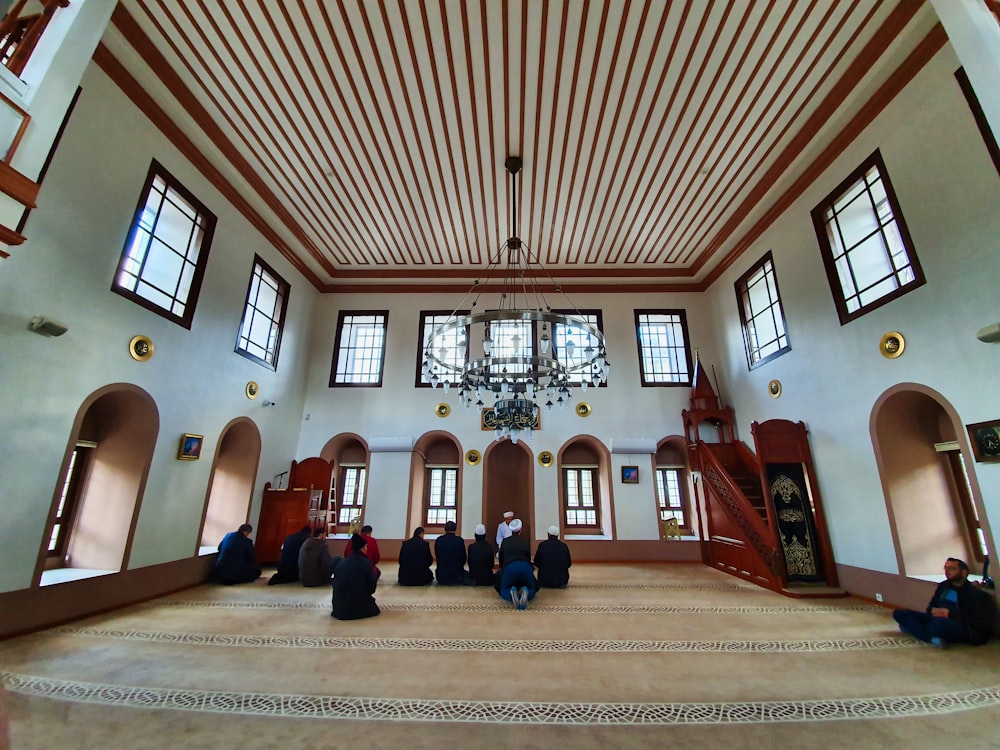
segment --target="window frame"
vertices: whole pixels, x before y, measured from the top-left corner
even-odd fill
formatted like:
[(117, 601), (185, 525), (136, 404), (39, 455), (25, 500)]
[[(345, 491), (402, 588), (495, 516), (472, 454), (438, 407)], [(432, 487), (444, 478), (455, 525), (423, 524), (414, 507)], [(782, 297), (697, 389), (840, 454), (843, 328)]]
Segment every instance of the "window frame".
[[(425, 327), (427, 318), (442, 316), (449, 318), (453, 316), (460, 317), (468, 315), (468, 311), (456, 310), (421, 310), (418, 326), (418, 348), (416, 361), (415, 388), (433, 388), (432, 383), (423, 381), (423, 372), (424, 352), (426, 348), (426, 334)], [(470, 350), (470, 326), (465, 326), (465, 354), (464, 361), (468, 363)]]
[[(561, 495), (561, 509), (562, 527), (565, 532), (593, 532), (600, 533), (602, 527), (600, 487), (600, 471), (597, 465), (563, 465), (561, 469), (562, 490)], [(580, 506), (571, 507), (568, 476), (569, 472), (588, 472), (591, 476), (592, 501), (592, 509), (594, 513), (594, 523), (581, 524), (570, 521), (569, 516), (570, 512), (590, 511), (591, 507), (582, 504), (582, 498), (578, 498), (581, 502)]]
[[(387, 345), (389, 310), (341, 310), (338, 315), (338, 319), (335, 331), (335, 337), (329, 387), (348, 388), (354, 387), (361, 388), (369, 388), (382, 387), (385, 367), (385, 356)], [(343, 330), (346, 318), (363, 317), (367, 316), (382, 317), (382, 338), (377, 382), (342, 382), (337, 380), (339, 362), (342, 346)]]
[[(442, 530), (448, 520), (458, 522), (458, 466), (452, 464), (426, 465), (425, 467), (423, 513), (424, 529), (437, 530)], [(434, 476), (435, 472), (442, 472), (442, 504), (433, 507), (431, 488), (434, 482)], [(431, 510), (445, 513), (445, 520), (439, 523), (431, 522), (430, 515)], [(449, 473), (453, 479), (453, 493), (451, 498), (452, 504), (448, 504), (447, 490)]]
[[(811, 215), (832, 295), (841, 325), (845, 325), (879, 308), (924, 285), (926, 280), (902, 211), (880, 151), (878, 149), (868, 157), (812, 210)], [(894, 222), (908, 263), (913, 275), (913, 280), (866, 304), (861, 304), (857, 310), (849, 311), (847, 307), (847, 297), (840, 280), (833, 249), (828, 238), (823, 214), (834, 207), (858, 182), (864, 182), (863, 194), (868, 196), (870, 201), (871, 191), (865, 175), (873, 169), (877, 171), (885, 191), (886, 198), (891, 214), (891, 221), (884, 223), (878, 219), (877, 209), (872, 206), (878, 226), (876, 230), (850, 248), (845, 248), (844, 254), (853, 281), (855, 276), (849, 254), (877, 233), (885, 237), (885, 227)], [(893, 275), (885, 277), (875, 284), (882, 283), (892, 276), (898, 277), (899, 271), (892, 262), (890, 252), (889, 263), (893, 268)], [(855, 294), (860, 297), (863, 290), (855, 289)], [(884, 249), (888, 250), (888, 244), (883, 242)], [(865, 289), (871, 289), (874, 285), (869, 285)], [(853, 200), (861, 199), (860, 195)]]
[[(687, 467), (679, 465), (664, 465), (655, 465), (654, 472), (654, 492), (656, 497), (658, 520), (661, 522), (666, 519), (664, 514), (679, 513), (681, 517), (678, 524), (680, 529), (688, 531), (692, 530), (691, 521), (690, 504), (688, 496), (685, 491)], [(660, 477), (662, 472), (675, 472), (676, 476), (679, 499), (677, 507), (669, 504), (670, 497), (663, 498), (660, 493), (661, 481)], [(665, 481), (661, 483), (665, 487), (669, 484)]]
[[(693, 362), (691, 354), (690, 338), (685, 309), (634, 309), (634, 317), (638, 359), (639, 361), (640, 381), (641, 387), (691, 387), (693, 378)], [(641, 317), (651, 315), (677, 315), (684, 340), (684, 352), (687, 371), (687, 377), (682, 381), (670, 382), (650, 380), (647, 376), (642, 338), (640, 333)]]
[[(239, 327), (235, 353), (272, 370), (276, 371), (290, 293), (290, 284), (286, 281), (264, 260), (259, 255), (255, 254), (254, 261), (248, 286), (243, 315)], [(264, 346), (265, 352), (270, 348), (274, 352), (271, 360), (257, 356), (241, 346), (244, 327), (247, 323), (248, 314), (252, 316), (255, 312), (260, 313), (271, 321), (271, 329), (277, 328), (272, 347)], [(280, 302), (276, 320), (263, 311), (251, 304), (250, 296), (254, 286), (254, 282), (258, 275), (258, 268), (261, 272), (259, 281), (264, 282), (264, 274), (270, 275), (277, 285), (277, 293)], [(257, 345), (247, 336), (247, 340)]]
[[(792, 350), (774, 264), (772, 251), (768, 250), (766, 254), (735, 282), (734, 287), (743, 335), (748, 368), (752, 370), (765, 364)], [(769, 312), (776, 323), (780, 322), (782, 332), (777, 338), (778, 343), (783, 338), (785, 343), (776, 350), (765, 356), (754, 359), (754, 350), (751, 345), (750, 322), (747, 318), (747, 309), (749, 305), (753, 321)], [(752, 310), (749, 280), (759, 272), (763, 272), (764, 276), (758, 283), (766, 283), (769, 291), (773, 289), (774, 298), (768, 306), (758, 311)], [(759, 342), (756, 350), (759, 354), (761, 348)], [(764, 267), (770, 266), (769, 271)]]
[[(187, 329), (191, 329), (206, 269), (217, 222), (217, 217), (154, 158), (148, 171), (112, 281), (111, 291), (158, 315)], [(198, 250), (198, 257), (184, 303), (184, 315), (179, 315), (121, 284), (118, 279), (125, 271), (131, 249), (141, 228), (142, 218), (155, 182), (158, 178), (164, 182), (163, 200), (167, 200), (167, 194), (172, 190), (196, 210), (196, 220), (202, 218), (203, 235)], [(150, 236), (149, 244), (156, 238), (155, 228), (162, 210), (162, 204), (157, 213)], [(142, 278), (141, 269), (137, 278), (137, 287)]]
[[(604, 334), (603, 321), (603, 311), (600, 309), (586, 309), (582, 310), (568, 309), (553, 309), (552, 312), (558, 314), (572, 316), (593, 316), (595, 320), (594, 324), (601, 333)], [(551, 346), (552, 356), (557, 359), (559, 358), (559, 352), (557, 344), (557, 340), (556, 327), (560, 324), (553, 324)], [(607, 387), (607, 381), (601, 381), (595, 384), (596, 379), (591, 372), (591, 378), (587, 388), (598, 387)], [(571, 378), (569, 383), (571, 387), (582, 388), (582, 384), (576, 380)], [(576, 375), (582, 380), (583, 373)]]
[[(46, 568), (61, 567), (66, 556), (86, 484), (95, 457), (97, 445), (90, 441), (77, 441), (74, 445), (66, 472), (61, 481), (62, 489), (48, 527), (46, 547)], [(53, 537), (56, 543), (53, 547)]]
[[(339, 468), (338, 484), (337, 531), (341, 532), (349, 528), (352, 522), (352, 515), (356, 514), (359, 520), (363, 523), (366, 506), (366, 499), (368, 484), (368, 468), (366, 464), (354, 463), (342, 463)], [(351, 502), (347, 504), (348, 495), (347, 491), (348, 477), (350, 473), (356, 473), (353, 483), (355, 490), (351, 497)], [(345, 512), (349, 513), (347, 520), (343, 520)]]

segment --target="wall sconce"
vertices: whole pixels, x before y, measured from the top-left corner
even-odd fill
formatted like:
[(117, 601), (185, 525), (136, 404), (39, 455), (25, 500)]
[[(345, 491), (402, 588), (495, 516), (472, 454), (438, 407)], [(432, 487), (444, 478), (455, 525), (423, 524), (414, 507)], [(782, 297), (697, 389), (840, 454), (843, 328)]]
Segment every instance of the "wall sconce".
[(262, 405), (264, 406), (262, 407), (271, 407), (276, 406), (276, 402), (269, 400), (264, 400)]
[(48, 337), (57, 337), (62, 335), (67, 332), (68, 326), (64, 324), (42, 316), (37, 316), (30, 319), (28, 329), (41, 335)]

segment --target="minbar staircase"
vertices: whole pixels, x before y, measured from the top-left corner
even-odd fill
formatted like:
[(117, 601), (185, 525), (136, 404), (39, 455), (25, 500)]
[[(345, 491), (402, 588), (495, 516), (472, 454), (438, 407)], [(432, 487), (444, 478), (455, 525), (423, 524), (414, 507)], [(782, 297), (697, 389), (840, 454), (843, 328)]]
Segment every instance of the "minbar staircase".
[[(721, 407), (713, 389), (705, 377), (699, 362), (696, 366), (690, 408), (683, 413), (689, 448), (689, 463), (696, 480), (702, 541), (702, 558), (706, 564), (764, 587), (795, 597), (834, 597), (847, 595), (837, 584), (836, 570), (822, 512), (805, 426), (784, 420), (773, 420), (752, 425), (757, 454), (734, 438), (733, 409)], [(794, 558), (803, 548), (793, 540), (793, 572), (790, 576), (784, 548), (792, 537), (782, 536), (767, 479), (767, 465), (800, 467), (807, 487), (797, 511), (809, 516), (807, 557), (815, 570), (811, 575), (801, 576), (801, 563)], [(701, 440), (701, 432), (707, 428), (717, 433), (718, 442)]]

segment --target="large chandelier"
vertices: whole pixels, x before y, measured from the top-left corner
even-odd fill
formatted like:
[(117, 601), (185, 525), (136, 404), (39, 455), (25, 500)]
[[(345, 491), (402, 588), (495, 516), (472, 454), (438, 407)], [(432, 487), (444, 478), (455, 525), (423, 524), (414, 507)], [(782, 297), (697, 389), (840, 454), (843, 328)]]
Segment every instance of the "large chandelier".
[[(525, 432), (529, 440), (540, 426), (540, 405), (550, 414), (554, 408), (564, 409), (571, 399), (574, 385), (583, 390), (607, 382), (610, 371), (603, 332), (576, 307), (517, 234), (517, 175), (523, 163), (519, 157), (509, 157), (504, 164), (512, 184), (511, 235), (491, 258), (486, 272), (504, 267), (503, 280), (497, 304), (488, 310), (483, 302), (484, 287), (478, 278), (447, 320), (430, 333), (424, 351), (423, 374), (433, 387), (442, 386), (446, 393), (453, 387), (466, 411), (474, 407), (485, 425), (493, 427), (496, 440), (508, 438), (515, 444)], [(567, 302), (555, 313), (540, 283), (555, 290)]]

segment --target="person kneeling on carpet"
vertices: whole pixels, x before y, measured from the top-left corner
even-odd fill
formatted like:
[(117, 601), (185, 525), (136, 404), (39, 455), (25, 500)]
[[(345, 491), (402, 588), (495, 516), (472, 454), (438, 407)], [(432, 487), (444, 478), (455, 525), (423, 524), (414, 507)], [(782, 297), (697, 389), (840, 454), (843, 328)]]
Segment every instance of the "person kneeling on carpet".
[(334, 570), (332, 585), (333, 589), (331, 617), (341, 620), (355, 620), (380, 615), (380, 610), (373, 596), (378, 581), (371, 562), (365, 555), (366, 540), (358, 534), (353, 534), (351, 538), (351, 554), (339, 561)]

